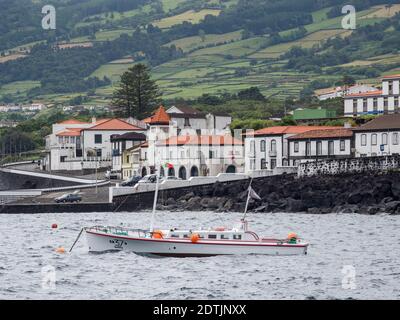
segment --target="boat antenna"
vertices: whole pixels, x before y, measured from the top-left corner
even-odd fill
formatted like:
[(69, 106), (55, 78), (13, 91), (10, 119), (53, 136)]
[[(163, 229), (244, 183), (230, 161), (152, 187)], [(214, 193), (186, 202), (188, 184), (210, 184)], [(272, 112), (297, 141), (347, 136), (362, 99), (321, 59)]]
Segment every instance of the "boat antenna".
[(253, 179), (253, 178), (252, 176), (248, 187), (248, 192), (246, 204), (243, 219), (242, 217), (242, 221), (244, 221), (246, 217), (249, 203), (251, 196), (251, 189), (252, 191), (251, 187)]
[(156, 142), (155, 140), (154, 147), (154, 153), (155, 157), (154, 162), (155, 167), (156, 183), (155, 192), (154, 197), (153, 206), (150, 224), (150, 232), (152, 233), (154, 230), (154, 224), (156, 209), (158, 197), (159, 185), (159, 176), (158, 172), (161, 170), (158, 170), (156, 158), (157, 153), (156, 152)]

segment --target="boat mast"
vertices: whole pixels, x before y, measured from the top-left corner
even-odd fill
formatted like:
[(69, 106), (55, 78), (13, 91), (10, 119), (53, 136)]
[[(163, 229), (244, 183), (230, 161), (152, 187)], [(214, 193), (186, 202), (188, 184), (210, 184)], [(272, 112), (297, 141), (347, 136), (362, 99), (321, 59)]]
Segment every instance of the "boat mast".
[(153, 232), (154, 227), (154, 223), (156, 210), (157, 201), (158, 197), (159, 185), (159, 177), (158, 173), (160, 170), (159, 171), (159, 166), (157, 166), (156, 155), (157, 157), (156, 148), (156, 141), (158, 140), (155, 140), (154, 143), (154, 163), (155, 167), (156, 183), (154, 198), (153, 202), (153, 206), (150, 224), (150, 232)]

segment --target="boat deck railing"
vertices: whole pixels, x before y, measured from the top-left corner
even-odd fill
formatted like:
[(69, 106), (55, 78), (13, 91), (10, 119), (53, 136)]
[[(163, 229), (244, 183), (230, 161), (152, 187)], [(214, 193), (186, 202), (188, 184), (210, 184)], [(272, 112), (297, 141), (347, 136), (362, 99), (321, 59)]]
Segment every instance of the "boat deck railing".
[(134, 235), (140, 237), (145, 237), (151, 235), (151, 232), (148, 230), (140, 229), (136, 229), (124, 227), (104, 226), (96, 226), (88, 228), (87, 229), (105, 233), (120, 236), (130, 236)]

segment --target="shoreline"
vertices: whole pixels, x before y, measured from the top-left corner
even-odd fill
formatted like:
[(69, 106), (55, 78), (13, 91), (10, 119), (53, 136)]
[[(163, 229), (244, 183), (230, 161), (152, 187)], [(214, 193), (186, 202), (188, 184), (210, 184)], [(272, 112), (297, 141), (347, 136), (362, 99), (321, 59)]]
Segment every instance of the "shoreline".
[[(254, 179), (252, 185), (253, 189), (259, 194), (262, 201), (250, 199), (248, 213), (299, 213), (312, 214), (353, 213), (369, 215), (381, 214), (400, 215), (400, 172), (388, 172), (386, 173), (365, 173), (317, 176), (298, 178), (293, 175), (286, 174)], [(189, 189), (184, 188), (165, 190), (160, 192), (157, 209), (161, 211), (183, 212), (188, 211), (225, 213), (232, 212), (244, 212), (249, 180), (242, 180), (226, 183), (217, 183)], [(104, 202), (86, 202), (77, 204), (31, 203), (13, 203), (0, 206), (0, 214), (71, 213), (116, 212), (145, 212), (151, 208), (154, 191), (146, 193), (117, 197), (113, 203)]]

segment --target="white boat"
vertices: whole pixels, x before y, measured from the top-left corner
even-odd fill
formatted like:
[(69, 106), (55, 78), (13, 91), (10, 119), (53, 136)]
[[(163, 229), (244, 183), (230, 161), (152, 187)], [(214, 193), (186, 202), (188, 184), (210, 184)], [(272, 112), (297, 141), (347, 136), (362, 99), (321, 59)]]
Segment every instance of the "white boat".
[(71, 251), (79, 239), (81, 234), (85, 231), (89, 252), (100, 253), (114, 251), (128, 251), (143, 255), (148, 255), (182, 257), (197, 257), (223, 255), (256, 254), (267, 255), (292, 255), (307, 254), (308, 243), (303, 242), (293, 232), (285, 239), (275, 239), (259, 237), (255, 232), (249, 230), (246, 215), (250, 198), (260, 199), (251, 186), (250, 182), (244, 216), (238, 225), (230, 229), (224, 227), (195, 230), (179, 230), (175, 228), (167, 230), (154, 230), (153, 226), (157, 203), (159, 180), (158, 174), (156, 180), (156, 185), (151, 222), (149, 230), (133, 229), (120, 227), (98, 226), (83, 228), (72, 246)]
[(292, 255), (307, 254), (308, 244), (300, 240), (294, 235), (282, 240), (278, 239), (273, 239), (261, 238), (254, 232), (247, 230), (247, 221), (243, 220), (239, 226), (231, 229), (219, 228), (204, 230), (179, 230), (175, 229), (167, 230), (156, 230), (152, 232), (149, 230), (141, 230), (117, 227), (108, 227), (98, 226), (85, 229), (89, 251), (97, 253), (115, 251), (128, 251), (143, 255), (169, 256), (176, 257), (197, 257), (223, 255), (257, 254), (268, 255)]

